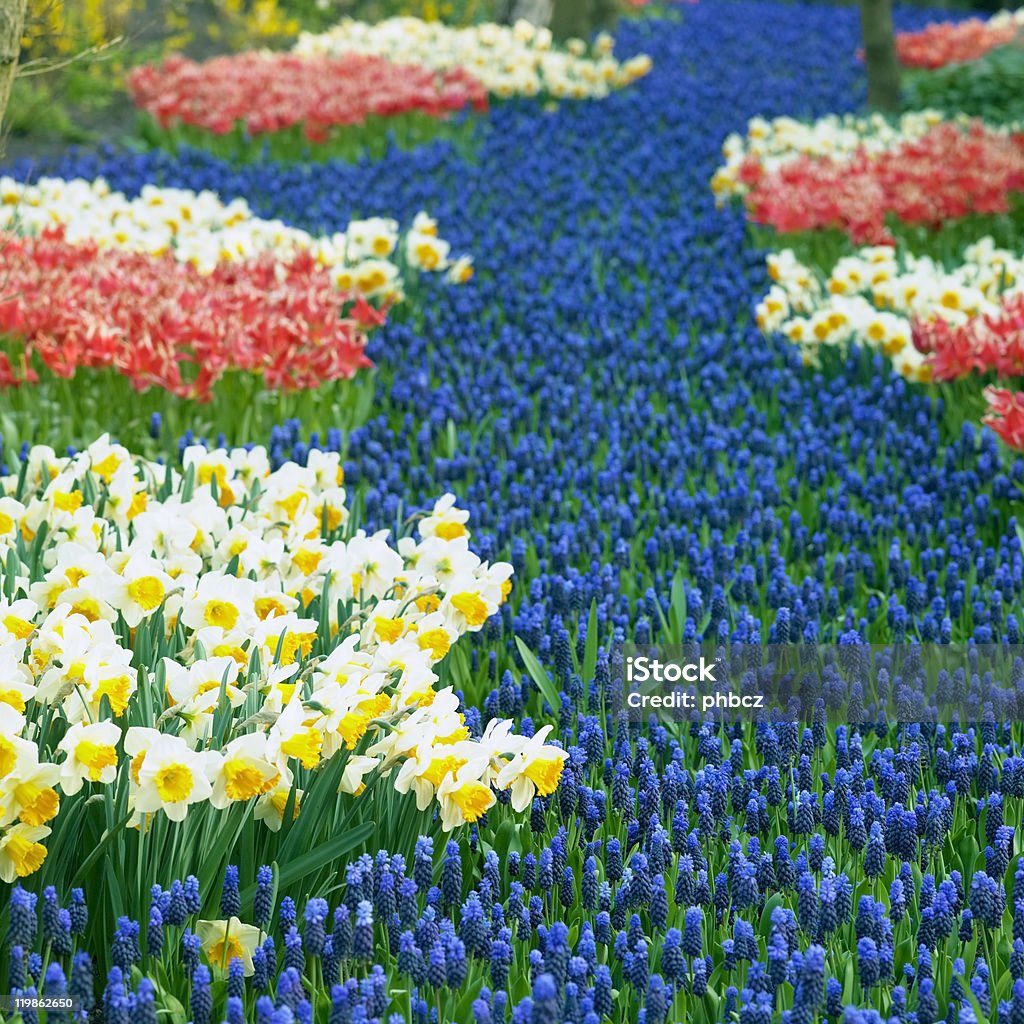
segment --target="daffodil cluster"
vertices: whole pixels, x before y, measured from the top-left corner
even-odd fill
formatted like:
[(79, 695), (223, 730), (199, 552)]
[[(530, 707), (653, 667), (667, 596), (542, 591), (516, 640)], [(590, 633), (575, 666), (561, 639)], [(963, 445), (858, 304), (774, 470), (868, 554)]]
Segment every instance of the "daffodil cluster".
[(550, 31), (521, 20), (511, 27), (486, 23), (460, 29), (411, 17), (395, 17), (373, 24), (347, 19), (323, 34), (302, 33), (294, 51), (305, 56), (359, 54), (383, 57), (397, 64), (425, 66), (439, 72), (464, 69), (480, 80), (489, 93), (502, 98), (545, 95), (558, 99), (601, 98), (649, 73), (653, 62), (643, 53), (620, 63), (613, 55), (614, 39), (605, 32), (597, 36), (591, 48), (580, 39), (570, 40), (564, 50), (555, 46)]
[(0, 176), (0, 230), (33, 236), (59, 227), (70, 244), (86, 243), (155, 256), (167, 254), (208, 274), (225, 261), (237, 263), (267, 256), (283, 262), (307, 253), (329, 272), (338, 289), (386, 302), (402, 299), (402, 280), (399, 261), (419, 271), (446, 272), (449, 280), (461, 284), (473, 275), (470, 257), (452, 258), (450, 244), (439, 236), (437, 222), (421, 211), (403, 235), (397, 220), (381, 217), (351, 221), (343, 232), (316, 236), (278, 220), (266, 220), (255, 215), (244, 198), (225, 201), (214, 192), (145, 185), (135, 199), (112, 189), (102, 177), (92, 180), (44, 177), (31, 184)]
[[(933, 128), (947, 120), (965, 127), (972, 120), (965, 115), (957, 115), (951, 118), (935, 109), (908, 111), (893, 121), (878, 113), (867, 116), (829, 114), (811, 123), (787, 116), (768, 119), (758, 116), (749, 120), (745, 136), (735, 132), (726, 137), (722, 149), (724, 161), (711, 178), (711, 189), (720, 205), (732, 198), (745, 195), (753, 185), (764, 176), (801, 157), (826, 158), (837, 160), (849, 159), (859, 152), (872, 156), (922, 138)], [(1003, 134), (1012, 129), (1008, 126), (1003, 128), (988, 127), (990, 131)]]
[(948, 268), (930, 257), (921, 257), (887, 246), (866, 247), (837, 261), (827, 278), (798, 261), (790, 248), (768, 256), (768, 270), (774, 284), (756, 307), (757, 324), (764, 332), (780, 332), (800, 347), (806, 364), (817, 364), (821, 346), (846, 346), (854, 344), (878, 349), (891, 358), (896, 371), (911, 380), (929, 380), (929, 369), (924, 355), (912, 345), (912, 321), (941, 320), (953, 325), (964, 324), (970, 317), (998, 313), (1000, 297), (1020, 291), (1024, 276), (1024, 258), (997, 246), (989, 236), (965, 248), (961, 264)]
[(986, 23), (991, 27), (996, 27), (1013, 26), (1017, 27), (1024, 26), (1024, 8), (1009, 9), (1003, 8), (989, 18)]
[(156, 813), (180, 822), (196, 804), (216, 809), (250, 802), (256, 818), (279, 830), (287, 807), (300, 814), (305, 781), (328, 759), (345, 757), (339, 792), (358, 795), (374, 777), (390, 774), (399, 792), (414, 791), (421, 810), (436, 799), (445, 830), (481, 817), (505, 788), (518, 810), (555, 789), (567, 754), (543, 742), (549, 727), (530, 738), (513, 735), (511, 721), (492, 720), (480, 738), (471, 738), (452, 687), (438, 688), (437, 668), (457, 639), (482, 627), (511, 591), (511, 564), (482, 562), (469, 548), (468, 515), (446, 494), (419, 523), (418, 538), (350, 530), (338, 455), (314, 451), (305, 467), (290, 463), (271, 473), (265, 450), (186, 449), (183, 473), (134, 459), (127, 450), (102, 438), (74, 457), (59, 460), (50, 448), (33, 448), (16, 476), (0, 479), (0, 557), (5, 568), (0, 613), (0, 876), (8, 881), (36, 870), (45, 858), (43, 840), (59, 810), (58, 790), (70, 796), (89, 786), (128, 787), (129, 826), (142, 826)]

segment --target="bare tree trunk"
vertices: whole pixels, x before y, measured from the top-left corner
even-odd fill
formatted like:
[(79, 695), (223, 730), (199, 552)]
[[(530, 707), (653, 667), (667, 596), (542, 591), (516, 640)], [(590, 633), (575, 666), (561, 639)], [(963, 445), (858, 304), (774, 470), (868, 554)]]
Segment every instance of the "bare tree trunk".
[(548, 27), (551, 19), (552, 0), (504, 0), (499, 6), (497, 19), (500, 24), (511, 25), (520, 19), (525, 20), (536, 26)]
[(892, 113), (900, 107), (900, 71), (896, 54), (892, 12), (892, 0), (860, 0), (860, 11), (863, 45), (868, 87), (868, 106), (873, 110)]
[(608, 27), (615, 21), (616, 6), (614, 0), (554, 0), (553, 11), (550, 24), (551, 31), (557, 39), (577, 38), (588, 40), (598, 29)]
[(9, 100), (12, 84), (15, 77), (26, 16), (28, 0), (0, 0), (0, 128), (2, 128), (4, 115)]

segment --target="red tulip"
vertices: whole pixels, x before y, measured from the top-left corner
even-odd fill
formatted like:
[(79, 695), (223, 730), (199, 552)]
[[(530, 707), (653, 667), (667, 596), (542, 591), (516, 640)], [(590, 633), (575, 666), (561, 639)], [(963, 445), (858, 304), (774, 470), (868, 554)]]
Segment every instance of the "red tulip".
[(900, 33), (896, 34), (896, 49), (898, 58), (904, 66), (918, 68), (935, 69), (951, 63), (967, 62), (977, 60), (996, 47), (1008, 44), (1016, 37), (1017, 28), (1013, 23), (994, 27), (989, 21), (973, 18), (956, 24), (944, 23), (933, 24), (917, 32)]
[(978, 315), (959, 325), (952, 325), (941, 320), (913, 323), (912, 330), (914, 344), (921, 352), (929, 355), (933, 379), (940, 381), (957, 379), (975, 373), (1005, 377), (1024, 376), (1024, 295), (1016, 294), (1005, 298), (999, 311), (993, 315)]
[(34, 239), (0, 235), (4, 256), (4, 287), (0, 297), (0, 334), (21, 338), (24, 348), (20, 367), (0, 358), (0, 388), (36, 379), (27, 361), (34, 357), (56, 375), (71, 379), (79, 367), (108, 368), (129, 378), (139, 392), (155, 386), (182, 397), (210, 400), (212, 388), (227, 371), (243, 371), (261, 375), (269, 389), (304, 389), (352, 375), (371, 364), (365, 355), (366, 330), (383, 323), (384, 314), (336, 289), (327, 273), (304, 255), (283, 264), (266, 257), (218, 265), (209, 276), (173, 259), (86, 245), (70, 245), (58, 230)]
[(487, 108), (487, 94), (482, 84), (464, 68), (440, 73), (416, 65), (398, 65), (375, 56), (308, 57), (287, 53), (245, 53), (197, 63), (175, 55), (161, 64), (138, 67), (129, 75), (128, 86), (134, 102), (154, 117), (163, 128), (177, 123), (193, 125), (222, 136), (241, 121), (251, 135), (278, 131), (300, 123), (309, 141), (324, 142), (333, 127), (362, 124), (369, 115), (389, 116), (416, 110), (438, 118), (471, 105), (480, 111)]
[(984, 393), (991, 411), (983, 418), (983, 422), (999, 435), (1006, 444), (1015, 449), (1024, 450), (1024, 392), (988, 387)]
[(1010, 193), (1024, 190), (1024, 135), (1000, 135), (974, 120), (967, 128), (946, 122), (933, 127), (923, 136), (874, 156), (861, 149), (845, 160), (801, 156), (786, 162), (773, 172), (764, 172), (757, 161), (743, 165), (742, 177), (751, 187), (746, 199), (751, 219), (785, 232), (835, 227), (847, 233), (856, 244), (885, 244), (893, 242), (885, 218), (893, 214), (899, 221), (936, 227), (947, 221), (973, 213), (1000, 213), (1008, 210)]

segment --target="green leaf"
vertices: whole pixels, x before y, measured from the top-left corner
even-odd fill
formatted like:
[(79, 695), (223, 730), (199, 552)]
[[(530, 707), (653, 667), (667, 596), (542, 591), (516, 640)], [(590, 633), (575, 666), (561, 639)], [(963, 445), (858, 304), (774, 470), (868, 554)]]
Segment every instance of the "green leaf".
[(775, 893), (766, 903), (759, 924), (759, 933), (765, 937), (769, 936), (771, 929), (771, 914), (776, 907), (784, 903), (784, 896), (780, 893)]
[(507, 818), (498, 828), (494, 834), (493, 841), (493, 849), (501, 855), (503, 862), (511, 851), (522, 854), (524, 850), (520, 834), (520, 823)]
[(112, 828), (108, 830), (101, 840), (91, 851), (82, 863), (72, 881), (72, 885), (82, 879), (88, 870), (101, 856), (106, 848), (116, 839), (121, 838), (123, 830), (127, 825), (132, 813), (128, 813)]
[(370, 837), (379, 826), (377, 822), (367, 822), (317, 847), (279, 867), (280, 875), (279, 885), (284, 888), (320, 871), (334, 862), (339, 860)]
[(123, 915), (124, 905), (123, 895), (125, 878), (119, 878), (112, 861), (108, 859), (105, 863), (105, 872), (110, 892), (110, 896), (115, 918)]
[(670, 598), (670, 614), (671, 636), (674, 642), (679, 642), (682, 638), (687, 616), (687, 606), (685, 590), (685, 581), (682, 573), (677, 573), (673, 580)]
[(585, 684), (589, 683), (595, 676), (598, 648), (598, 624), (596, 598), (592, 600), (587, 623), (582, 677)]
[(188, 1018), (184, 1007), (179, 1000), (165, 991), (158, 992), (158, 1001), (161, 1008), (161, 1013), (168, 1015), (175, 1024), (183, 1024)]
[(957, 844), (957, 851), (960, 856), (964, 878), (968, 878), (973, 872), (973, 867), (978, 853), (977, 842), (974, 834), (961, 838)]
[(852, 1004), (854, 996), (855, 974), (853, 958), (848, 958), (846, 965), (843, 986), (843, 1001), (844, 1005)]
[(203, 850), (202, 866), (198, 872), (201, 893), (204, 899), (215, 891), (246, 822), (245, 809), (239, 808), (237, 825), (232, 825), (226, 812), (220, 812), (224, 818), (222, 826), (217, 830), (215, 843)]
[(969, 982), (958, 973), (956, 976), (965, 994), (965, 998), (970, 1002), (975, 1014), (978, 1024), (987, 1024), (988, 1018), (983, 1012), (980, 1004), (970, 988)]
[(551, 707), (556, 712), (560, 705), (559, 695), (553, 682), (540, 662), (530, 649), (520, 637), (516, 636), (515, 641), (527, 671), (540, 691)]

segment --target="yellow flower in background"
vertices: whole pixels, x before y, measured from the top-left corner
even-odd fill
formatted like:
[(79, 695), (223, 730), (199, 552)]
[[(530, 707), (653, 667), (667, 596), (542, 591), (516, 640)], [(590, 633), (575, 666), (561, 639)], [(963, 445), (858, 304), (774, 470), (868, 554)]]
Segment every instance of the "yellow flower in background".
[(244, 924), (236, 917), (232, 916), (229, 920), (198, 920), (195, 931), (200, 940), (203, 952), (211, 965), (226, 970), (233, 959), (242, 960), (247, 978), (254, 973), (252, 954), (263, 939), (259, 929), (252, 925)]
[(913, 347), (912, 322), (938, 320), (957, 326), (973, 315), (995, 315), (1004, 296), (1020, 293), (1019, 274), (1024, 271), (1024, 258), (997, 247), (989, 236), (963, 249), (961, 262), (940, 263), (929, 257), (919, 257), (903, 248), (869, 246), (839, 260), (829, 273), (819, 276), (787, 250), (767, 256), (769, 274), (775, 283), (757, 307), (758, 326), (766, 333), (778, 331), (800, 346), (806, 365), (819, 364), (818, 349), (823, 346), (846, 347), (854, 344), (877, 350), (891, 359), (894, 370), (911, 381), (928, 382), (931, 374), (929, 360)]
[(378, 56), (398, 64), (414, 64), (440, 72), (461, 68), (471, 72), (491, 94), (501, 97), (548, 95), (576, 99), (607, 97), (611, 88), (622, 88), (650, 71), (651, 57), (640, 53), (620, 64), (613, 55), (614, 38), (603, 32), (590, 47), (580, 39), (570, 40), (564, 48), (553, 44), (551, 32), (522, 20), (510, 27), (489, 22), (473, 24), (471, 16), (463, 27), (444, 23), (450, 20), (442, 5), (430, 4), (422, 9), (421, 17), (406, 15), (368, 23), (347, 18), (324, 33), (302, 32), (292, 51), (301, 56), (359, 54)]
[(0, 834), (0, 879), (9, 884), (17, 878), (26, 877), (40, 868), (46, 857), (47, 851), (40, 841), (50, 835), (51, 829), (44, 826), (31, 826), (19, 823)]
[[(302, 253), (311, 254), (317, 265), (327, 270), (339, 291), (358, 291), (374, 301), (398, 301), (403, 295), (403, 265), (431, 273), (445, 273), (447, 283), (462, 284), (472, 276), (472, 259), (465, 254), (452, 261), (450, 244), (440, 237), (437, 222), (421, 210), (406, 233), (394, 219), (377, 217), (349, 222), (344, 232), (317, 236), (275, 220), (257, 217), (243, 199), (224, 201), (214, 193), (147, 185), (135, 199), (111, 190), (104, 180), (41, 178), (30, 184), (0, 175), (0, 229), (31, 236), (62, 226), (68, 242), (170, 257), (208, 275), (220, 265), (263, 256), (284, 264)], [(134, 480), (129, 452), (119, 445), (96, 449), (92, 472), (108, 488), (109, 516), (123, 526), (145, 511), (147, 495), (130, 486)], [(193, 467), (200, 485), (217, 479), (218, 503), (226, 507), (236, 502), (235, 488), (239, 480), (246, 491), (254, 476), (267, 476), (269, 466), (254, 474), (236, 470), (232, 460), (242, 462), (233, 452), (211, 453), (194, 445), (185, 452), (184, 465)], [(82, 506), (83, 494), (64, 486), (50, 494), (55, 507), (69, 516)], [(5, 514), (0, 510), (0, 537), (5, 531)]]

